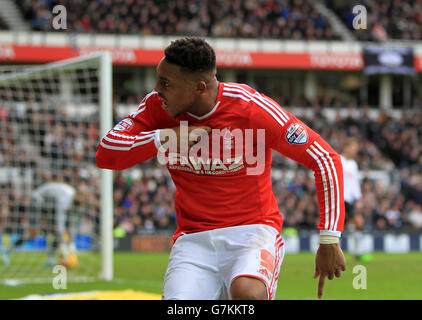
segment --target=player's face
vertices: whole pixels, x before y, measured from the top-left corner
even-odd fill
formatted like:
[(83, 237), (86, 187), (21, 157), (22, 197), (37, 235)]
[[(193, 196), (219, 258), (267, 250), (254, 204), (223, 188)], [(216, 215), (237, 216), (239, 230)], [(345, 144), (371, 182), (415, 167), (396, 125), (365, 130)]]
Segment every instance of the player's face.
[(172, 117), (176, 117), (182, 113), (189, 111), (189, 108), (193, 105), (195, 98), (192, 89), (192, 82), (180, 71), (180, 67), (174, 64), (169, 63), (163, 58), (157, 67), (157, 81), (155, 89), (163, 100), (162, 107)]
[(358, 143), (351, 143), (348, 147), (348, 153), (349, 153), (351, 157), (355, 157), (359, 151), (359, 147)]

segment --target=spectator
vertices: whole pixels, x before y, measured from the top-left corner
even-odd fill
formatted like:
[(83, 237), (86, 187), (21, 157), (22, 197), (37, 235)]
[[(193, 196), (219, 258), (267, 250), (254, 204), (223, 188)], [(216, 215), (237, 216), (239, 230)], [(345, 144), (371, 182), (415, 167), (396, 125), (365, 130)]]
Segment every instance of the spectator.
[[(330, 40), (340, 38), (333, 33), (330, 26), (314, 7), (305, 1), (283, 0), (242, 1), (238, 0), (233, 1), (223, 0), (190, 1), (114, 0), (98, 2), (87, 2), (72, 0), (65, 3), (68, 10), (68, 31), (87, 32), (154, 35), (188, 35), (226, 37), (307, 39), (312, 40)], [(26, 20), (30, 22), (33, 30), (42, 31), (53, 31), (51, 24), (51, 11), (55, 4), (63, 4), (63, 1), (23, 0), (19, 5)]]
[(411, 200), (408, 204), (409, 208), (409, 217), (408, 219), (411, 224), (413, 228), (418, 229), (422, 229), (422, 206), (417, 204), (412, 201)]
[(1, 17), (0, 18), (0, 30), (8, 30), (10, 29), (8, 25), (5, 20)]
[[(420, 40), (422, 33), (422, 2), (419, 0), (415, 1), (411, 0), (397, 0), (391, 1), (373, 0), (369, 0), (345, 2), (332, 0), (326, 2), (343, 20), (348, 27), (354, 32), (360, 40), (367, 41), (381, 41), (390, 39), (411, 40)], [(364, 5), (367, 11), (367, 29), (354, 30), (353, 26), (354, 16), (351, 9), (357, 4)]]

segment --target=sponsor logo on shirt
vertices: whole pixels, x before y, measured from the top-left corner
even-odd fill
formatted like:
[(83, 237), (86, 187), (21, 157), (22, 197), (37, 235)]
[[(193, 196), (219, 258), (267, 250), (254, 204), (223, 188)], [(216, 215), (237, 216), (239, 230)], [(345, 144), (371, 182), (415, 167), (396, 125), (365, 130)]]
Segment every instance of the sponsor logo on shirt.
[(304, 126), (298, 123), (293, 123), (288, 127), (286, 135), (286, 139), (288, 143), (293, 144), (302, 145), (307, 143), (308, 141), (308, 135)]
[[(231, 174), (239, 171), (245, 168), (247, 175), (261, 175), (265, 168), (265, 129), (245, 129), (226, 127), (222, 129), (213, 128), (210, 133), (198, 128), (188, 132), (188, 126), (186, 121), (181, 121), (180, 126), (180, 136), (188, 137), (177, 142), (177, 135), (168, 135), (166, 142), (162, 143), (158, 150), (157, 157), (160, 164), (165, 165), (171, 170), (178, 170), (190, 172), (203, 175), (210, 175)], [(193, 142), (195, 143), (189, 147), (188, 142)], [(198, 142), (198, 136), (202, 138)]]
[(169, 169), (173, 169), (191, 172), (196, 174), (215, 175), (231, 173), (237, 172), (245, 167), (243, 161), (243, 156), (238, 157), (228, 158), (224, 161), (219, 158), (208, 158), (204, 159), (200, 157), (189, 157), (182, 155), (178, 153), (170, 153), (168, 156)]

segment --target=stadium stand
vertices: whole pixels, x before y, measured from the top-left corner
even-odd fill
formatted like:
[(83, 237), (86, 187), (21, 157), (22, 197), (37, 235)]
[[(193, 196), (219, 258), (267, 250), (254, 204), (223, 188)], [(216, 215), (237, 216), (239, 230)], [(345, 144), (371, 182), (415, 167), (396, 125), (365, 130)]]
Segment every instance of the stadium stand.
[[(64, 4), (69, 8), (68, 29), (72, 32), (98, 32), (103, 33), (155, 35), (190, 35), (224, 37), (272, 38), (318, 40), (338, 40), (343, 37), (334, 31), (330, 23), (316, 8), (312, 2), (299, 0), (231, 1), (224, 0), (214, 1), (163, 1), (141, 0), (119, 0), (93, 1), (88, 4), (77, 1), (24, 0), (17, 3), (26, 21), (30, 23), (33, 31), (54, 31), (51, 25), (52, 9), (56, 4)], [(335, 13), (349, 29), (353, 30), (359, 40), (370, 41), (380, 41), (389, 39), (412, 40), (420, 40), (422, 36), (422, 5), (420, 1), (404, 0), (387, 2), (380, 0), (362, 1), (326, 0), (321, 3)], [(354, 30), (352, 8), (356, 5), (364, 5), (368, 11), (367, 29)], [(0, 21), (1, 29), (5, 27)]]
[(333, 0), (325, 0), (326, 5), (330, 7), (344, 22), (352, 31), (354, 16), (352, 12), (353, 5), (364, 5), (367, 9), (368, 16), (367, 21), (367, 29), (358, 30), (356, 33), (359, 40), (370, 41), (381, 41), (390, 39), (403, 40), (421, 40), (422, 34), (422, 5), (421, 1), (403, 0), (388, 1), (376, 0), (353, 1)]
[[(363, 174), (362, 187), (363, 197), (356, 209), (355, 219), (362, 220), (365, 230), (414, 230), (422, 228), (422, 114), (420, 101), (416, 100), (413, 109), (403, 110), (398, 120), (387, 111), (381, 113), (375, 118), (369, 116), (369, 106), (362, 105), (356, 106), (349, 102), (323, 95), (311, 101), (297, 95), (284, 95), (276, 99), (287, 110), (298, 106), (315, 111), (313, 117), (300, 117), (341, 153), (342, 143), (347, 136), (357, 136), (361, 142), (357, 161)], [(69, 1), (68, 31), (84, 33), (108, 33), (142, 35), (197, 35), (201, 36), (322, 40), (337, 40), (342, 37), (334, 33), (332, 27), (309, 2), (298, 0), (278, 0), (252, 1), (226, 0), (206, 1), (103, 0), (86, 3), (81, 1)], [(116, 173), (114, 178), (115, 226), (122, 228), (129, 234), (149, 233), (174, 230), (176, 224), (174, 206), (174, 186), (166, 170), (153, 160), (125, 171)], [(91, 182), (73, 168), (65, 167), (60, 160), (74, 154), (82, 161), (95, 162), (95, 152), (99, 135), (97, 126), (88, 119), (66, 119), (53, 126), (50, 132), (43, 132), (44, 140), (35, 143), (38, 151), (32, 154), (22, 149), (12, 147), (13, 134), (21, 134), (20, 128), (8, 126), (6, 130), (11, 133), (10, 139), (0, 138), (0, 166), (7, 166), (12, 158), (38, 165), (47, 151), (57, 158), (54, 175), (63, 174), (63, 178), (81, 190), (88, 189)], [(304, 229), (314, 230), (319, 219), (315, 186), (308, 172), (286, 158), (273, 154), (273, 189), (281, 211), (285, 217), (285, 226)], [(357, 38), (367, 41), (391, 39), (421, 40), (422, 1), (403, 0), (387, 2), (374, 0), (363, 2), (368, 8), (368, 30), (356, 31)], [(24, 17), (34, 31), (54, 31), (51, 26), (51, 8), (64, 1), (24, 0), (17, 2)], [(48, 105), (37, 110), (30, 102), (21, 113), (0, 107), (0, 119), (5, 122), (15, 116), (19, 123), (45, 121), (48, 117)], [(11, 186), (0, 184), (0, 213), (5, 217), (7, 212), (23, 212), (28, 209), (29, 199), (4, 191)], [(325, 0), (324, 4), (338, 15), (351, 30), (353, 17), (350, 9), (356, 2), (336, 0)], [(134, 94), (115, 84), (115, 103), (134, 105), (147, 92), (140, 90)], [(351, 110), (350, 116), (330, 119), (321, 114), (323, 108)], [(384, 171), (388, 182), (384, 183), (370, 175), (369, 171)], [(97, 191), (78, 201), (98, 201), (99, 196)], [(0, 29), (8, 29), (5, 23), (0, 17)], [(357, 117), (352, 115), (356, 108), (360, 109)], [(114, 124), (121, 118), (115, 112)], [(78, 152), (68, 153), (72, 147)], [(22, 132), (30, 137), (32, 132)], [(86, 135), (92, 139), (82, 140)], [(95, 212), (84, 213), (95, 216)]]
[[(30, 23), (33, 31), (54, 31), (51, 25), (52, 9), (55, 5), (62, 4), (69, 8), (68, 25), (69, 31), (129, 34), (193, 35), (206, 36), (264, 38), (304, 39), (311, 40), (337, 40), (342, 38), (316, 8), (314, 3), (300, 0), (230, 1), (225, 0), (213, 1), (176, 1), (124, 0), (93, 1), (88, 4), (79, 1), (41, 0), (34, 1), (26, 0), (17, 2), (25, 20)], [(355, 32), (359, 40), (370, 41), (377, 41), (390, 39), (411, 40), (420, 40), (422, 36), (422, 5), (420, 1), (401, 0), (386, 2), (381, 0), (361, 1), (326, 0), (321, 2), (338, 16), (349, 29)], [(352, 8), (356, 5), (364, 5), (368, 11), (367, 29), (354, 30)], [(5, 24), (0, 20), (0, 28), (5, 29)]]
[[(334, 34), (331, 26), (311, 4), (305, 1), (290, 0), (248, 1), (230, 1), (226, 0), (210, 1), (162, 1), (140, 0), (110, 0), (106, 1), (93, 1), (88, 4), (77, 1), (67, 1), (69, 15), (68, 22), (69, 31), (78, 32), (90, 32), (132, 34), (190, 35), (228, 37), (267, 38), (305, 39), (313, 40), (318, 39), (332, 40), (341, 38)], [(30, 22), (34, 31), (54, 31), (51, 26), (51, 9), (64, 1), (36, 1), (26, 0), (18, 3), (26, 20)]]

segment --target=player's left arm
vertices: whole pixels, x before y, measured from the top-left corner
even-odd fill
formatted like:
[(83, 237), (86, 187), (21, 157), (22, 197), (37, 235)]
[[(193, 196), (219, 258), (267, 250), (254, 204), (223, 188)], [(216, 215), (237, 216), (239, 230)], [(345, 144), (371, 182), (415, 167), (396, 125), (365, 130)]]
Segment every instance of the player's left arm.
[(345, 213), (343, 190), (343, 170), (340, 155), (319, 135), (295, 116), (282, 108), (271, 99), (263, 95), (258, 95), (255, 100), (257, 107), (251, 109), (251, 127), (265, 129), (265, 143), (271, 148), (306, 167), (314, 172), (318, 200), (320, 211), (320, 218), (318, 226), (320, 233), (320, 245), (316, 257), (316, 267), (314, 278), (320, 277), (318, 289), (318, 298), (322, 297), (325, 278), (333, 279), (334, 276), (339, 277), (346, 267), (343, 253), (339, 245), (339, 239), (343, 230)]

